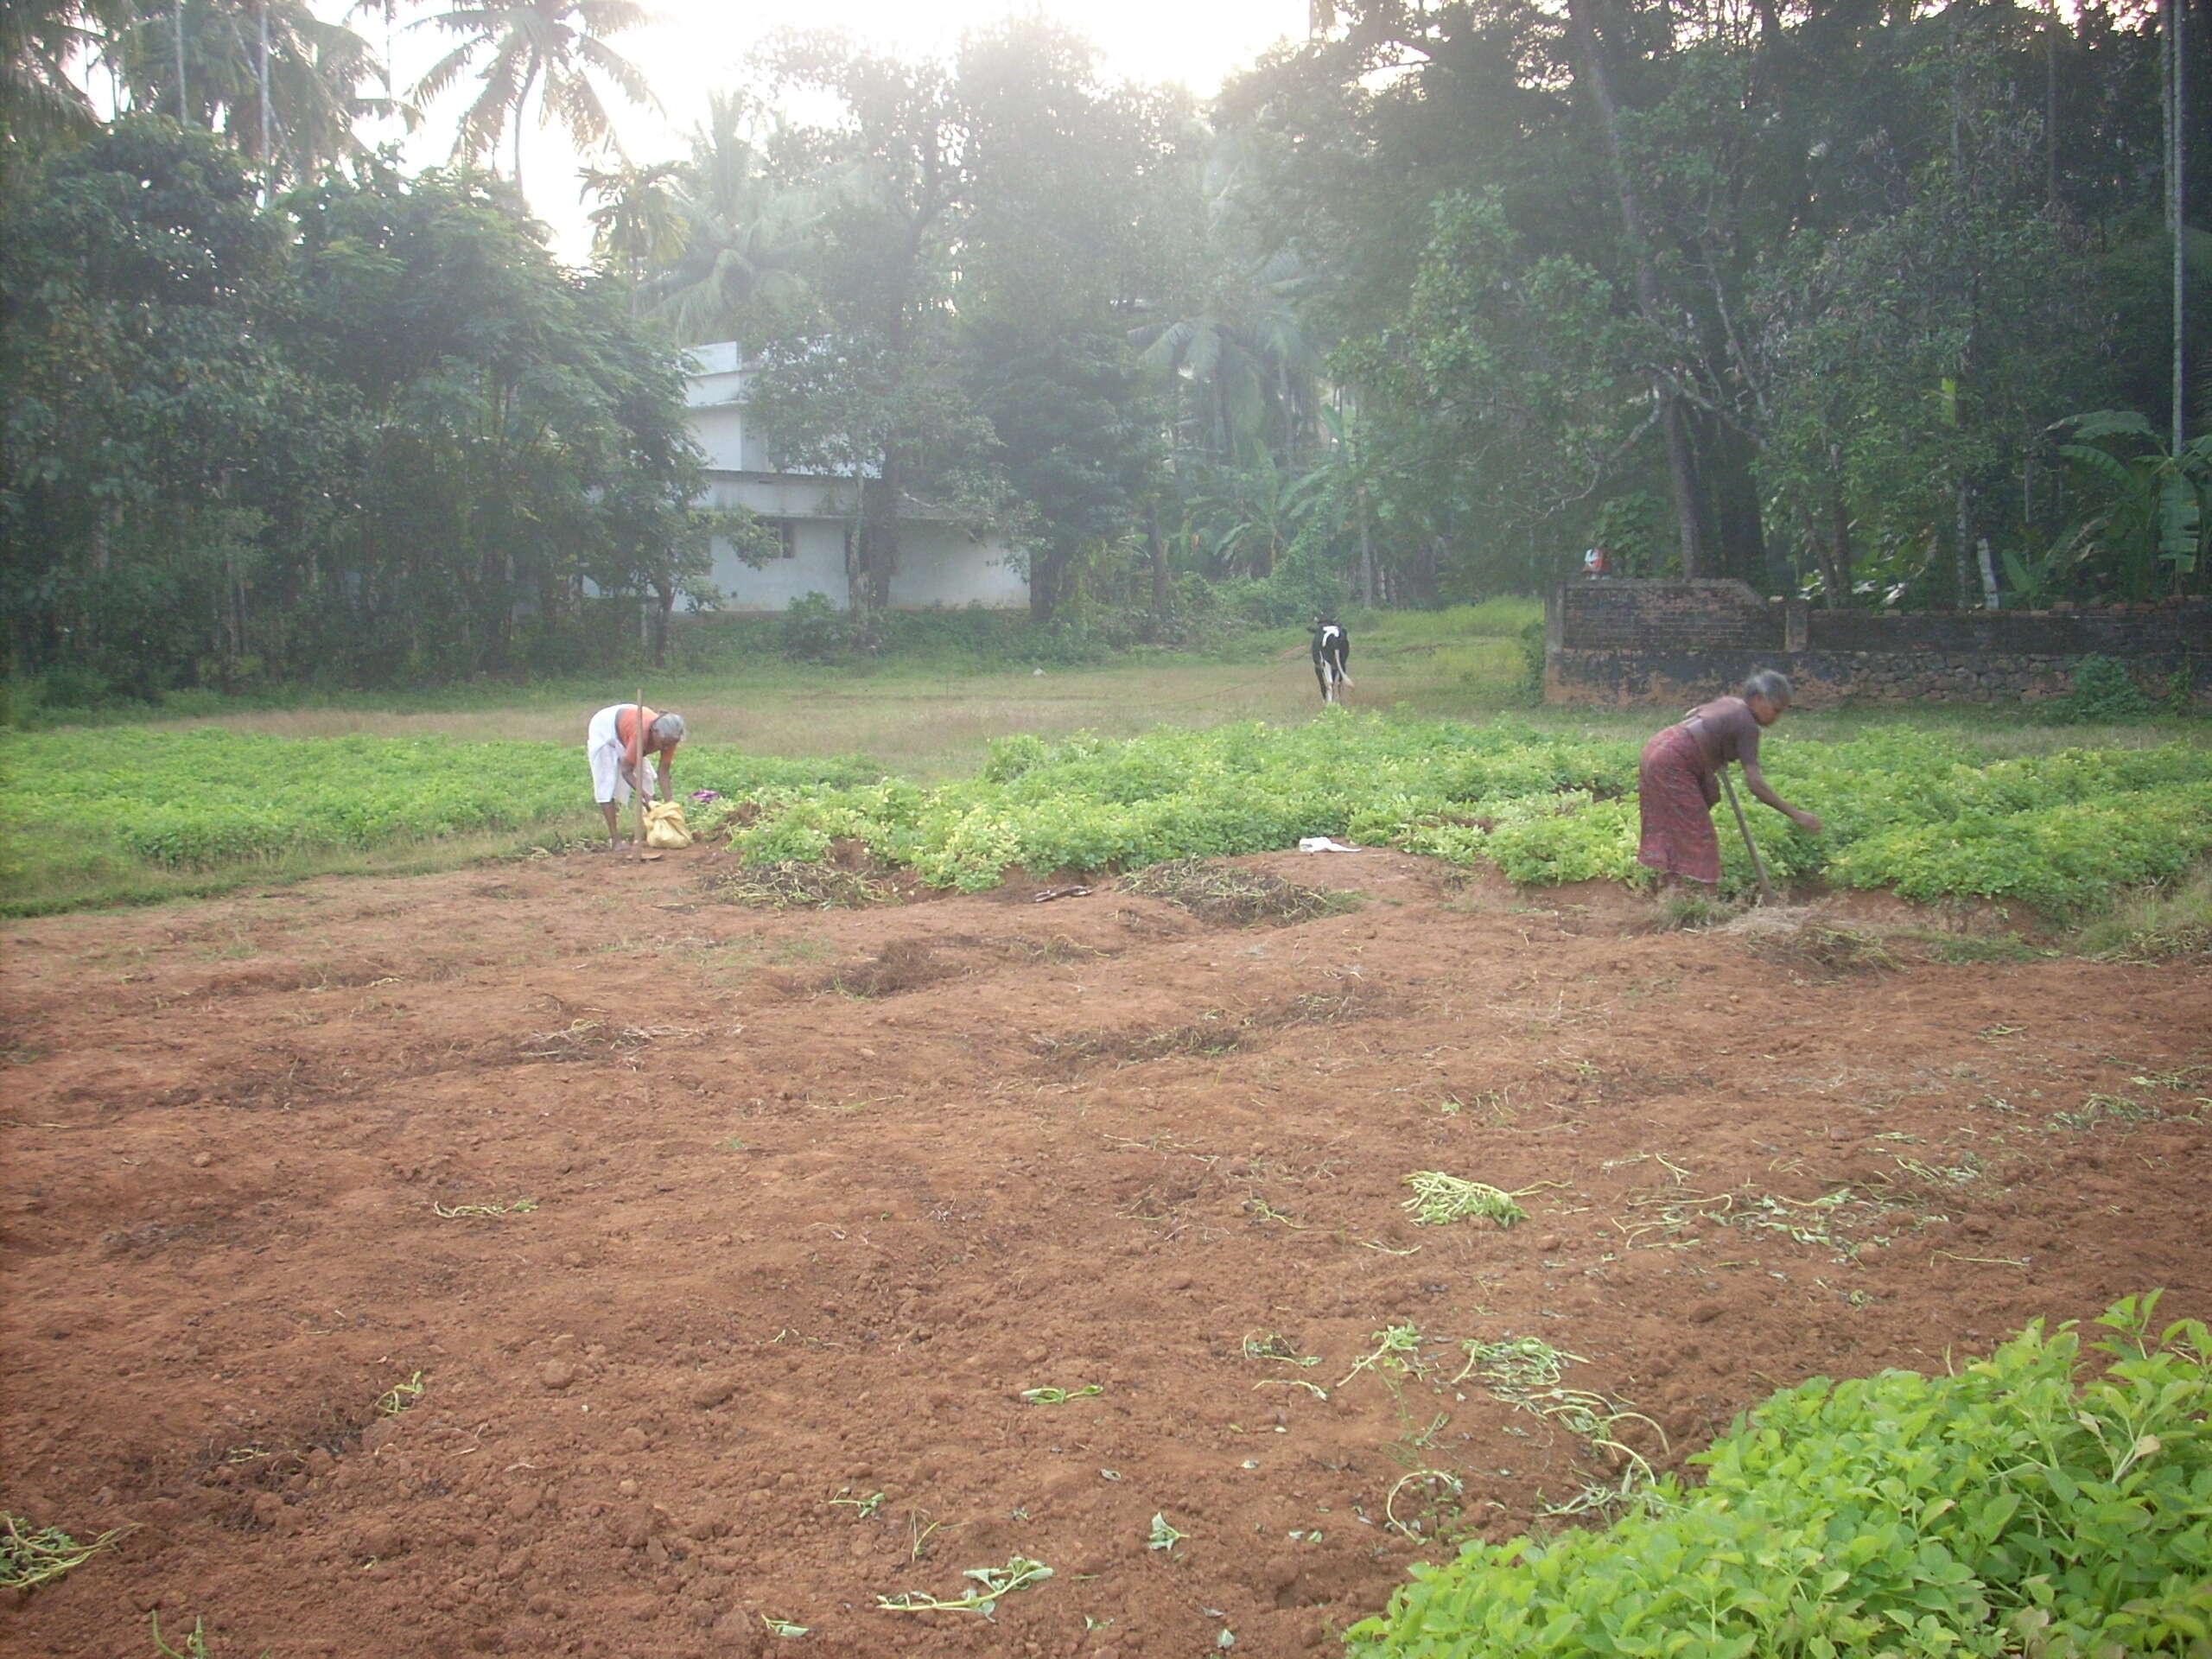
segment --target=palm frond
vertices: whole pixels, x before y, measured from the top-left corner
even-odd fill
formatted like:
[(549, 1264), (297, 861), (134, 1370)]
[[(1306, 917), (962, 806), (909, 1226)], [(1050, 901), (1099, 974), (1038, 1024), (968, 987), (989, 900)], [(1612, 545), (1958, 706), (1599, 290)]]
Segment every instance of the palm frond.
[(2108, 436), (2138, 436), (2157, 441), (2159, 435), (2145, 416), (2136, 411), (2107, 410), (2072, 416), (2056, 423), (2057, 428), (2069, 429), (2078, 442), (2088, 442)]
[(663, 108), (647, 78), (639, 67), (596, 40), (585, 35), (576, 41), (575, 54), (609, 79), (632, 102), (657, 111)]
[(2067, 444), (2060, 446), (2058, 453), (2062, 458), (2098, 474), (2107, 481), (2121, 488), (2131, 487), (2133, 477), (2126, 464), (2106, 450), (2086, 444)]

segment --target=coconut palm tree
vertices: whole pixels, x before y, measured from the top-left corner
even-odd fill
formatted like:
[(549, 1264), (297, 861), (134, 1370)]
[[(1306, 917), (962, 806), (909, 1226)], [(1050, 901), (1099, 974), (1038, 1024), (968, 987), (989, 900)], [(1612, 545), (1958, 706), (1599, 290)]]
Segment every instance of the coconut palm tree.
[(90, 134), (98, 125), (98, 115), (74, 77), (78, 69), (105, 49), (131, 16), (128, 0), (13, 0), (0, 10), (0, 143), (12, 146), (44, 139)]
[(1198, 448), (1213, 456), (1248, 464), (1272, 450), (1286, 456), (1309, 435), (1317, 415), (1321, 354), (1303, 327), (1296, 304), (1312, 282), (1312, 272), (1294, 251), (1282, 250), (1224, 278), (1189, 315), (1131, 331), (1143, 365), (1173, 378), (1186, 404)]
[(644, 290), (650, 310), (690, 342), (753, 335), (778, 308), (799, 302), (805, 292), (804, 265), (814, 247), (814, 231), (822, 212), (814, 197), (772, 179), (760, 153), (741, 134), (745, 107), (739, 99), (712, 96), (707, 124), (695, 130), (676, 204), (685, 222), (680, 248), (648, 277)]
[(658, 107), (642, 70), (605, 44), (605, 37), (640, 26), (649, 16), (634, 0), (476, 0), (411, 24), (459, 38), (459, 43), (426, 73), (413, 90), (423, 104), (437, 98), (481, 58), (487, 60), (474, 73), (480, 89), (462, 116), (454, 152), (458, 159), (473, 160), (492, 150), (512, 126), (513, 180), (521, 184), (521, 142), (524, 112), (536, 94), (541, 126), (557, 120), (579, 149), (596, 150), (609, 142), (613, 124), (598, 83), (604, 79), (633, 104)]
[(675, 258), (685, 246), (690, 222), (680, 182), (684, 168), (679, 162), (642, 165), (621, 159), (611, 168), (585, 168), (582, 173), (582, 200), (599, 201), (586, 216), (593, 228), (594, 253), (626, 271), (635, 283), (649, 269)]
[(185, 123), (225, 132), (240, 151), (270, 170), (300, 175), (327, 162), (365, 152), (354, 124), (388, 107), (383, 99), (364, 95), (363, 86), (379, 78), (382, 67), (367, 41), (349, 28), (319, 18), (306, 0), (167, 0), (140, 11), (117, 35), (110, 56), (133, 104), (175, 115)]

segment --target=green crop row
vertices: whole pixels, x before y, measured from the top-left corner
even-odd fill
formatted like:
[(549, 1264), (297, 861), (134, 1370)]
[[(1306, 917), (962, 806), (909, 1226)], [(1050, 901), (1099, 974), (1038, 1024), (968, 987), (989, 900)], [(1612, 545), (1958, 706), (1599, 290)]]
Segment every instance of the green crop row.
[(1474, 1659), (1474, 1656), (1668, 1656), (1669, 1659), (1957, 1659), (1961, 1656), (2201, 1655), (2212, 1641), (2212, 1370), (2205, 1327), (2186, 1321), (2152, 1334), (2155, 1296), (2119, 1303), (2098, 1322), (2114, 1333), (2098, 1344), (2114, 1361), (2100, 1376), (2082, 1381), (2077, 1338), (2032, 1325), (1986, 1359), (1938, 1378), (1897, 1370), (1841, 1383), (1818, 1379), (1775, 1395), (1701, 1455), (1702, 1486), (1662, 1478), (1642, 1509), (1602, 1530), (1471, 1546), (1449, 1563), (1416, 1567), (1386, 1611), (1346, 1632), (1348, 1659)]
[[(372, 847), (479, 830), (518, 828), (589, 806), (589, 780), (581, 746), (359, 736), (298, 740), (210, 728), (175, 731), (122, 728), (97, 732), (9, 736), (0, 747), (9, 777), (10, 817), (34, 814), (42, 834), (67, 834), (90, 855), (105, 851), (167, 868), (204, 868), (305, 849)], [(848, 785), (874, 772), (856, 760), (787, 761), (686, 745), (677, 785), (734, 794)]]
[[(821, 858), (835, 841), (853, 841), (935, 886), (978, 891), (995, 884), (1008, 867), (1085, 871), (1287, 847), (1304, 836), (1325, 835), (1495, 867), (1516, 882), (1544, 886), (1592, 879), (1640, 882), (1634, 744), (1543, 734), (1505, 721), (1486, 727), (1344, 715), (1282, 729), (1255, 724), (1160, 732), (1116, 742), (1083, 735), (1053, 746), (1027, 734), (1000, 741), (979, 776), (926, 791), (899, 781), (785, 797), (734, 840), (754, 861)], [(1965, 743), (1898, 726), (1845, 744), (1770, 740), (1765, 769), (1778, 790), (1826, 820), (1817, 838), (1746, 798), (1756, 841), (1770, 870), (1845, 886), (1891, 888), (1916, 899), (1967, 896), (2023, 901), (2055, 912), (2093, 907), (2125, 886), (2172, 878), (2212, 846), (2212, 751), (2180, 745), (2133, 751), (2068, 751), (1989, 765)], [(1723, 815), (1724, 885), (1738, 889), (1753, 879), (1740, 839)]]
[[(751, 801), (760, 810), (732, 839), (748, 860), (817, 859), (846, 841), (938, 887), (982, 890), (1009, 869), (1092, 871), (1283, 848), (1315, 834), (1493, 867), (1520, 884), (1639, 880), (1634, 743), (1541, 733), (1510, 721), (1479, 726), (1337, 713), (1287, 728), (1247, 722), (1202, 730), (1165, 728), (1131, 740), (1003, 738), (976, 776), (925, 789), (854, 760), (779, 760), (687, 744), (678, 785)], [(177, 870), (214, 868), (302, 850), (361, 849), (540, 823), (588, 807), (583, 756), (569, 745), (358, 736), (302, 741), (220, 730), (137, 728), (0, 737), (10, 787), (0, 797), (1, 831), (28, 829), (81, 863)], [(1989, 764), (1965, 742), (1900, 725), (1839, 744), (1770, 737), (1766, 771), (1783, 795), (1821, 814), (1827, 832), (1815, 838), (1747, 799), (1753, 831), (1770, 870), (1844, 886), (1889, 888), (1917, 900), (1964, 896), (2018, 900), (2053, 912), (2094, 908), (2122, 887), (2171, 879), (2212, 847), (2212, 750), (2177, 744), (2141, 750), (2071, 750)], [(1719, 817), (1726, 887), (1746, 886), (1752, 872), (1725, 809)], [(21, 890), (27, 879), (0, 868), (0, 890)]]

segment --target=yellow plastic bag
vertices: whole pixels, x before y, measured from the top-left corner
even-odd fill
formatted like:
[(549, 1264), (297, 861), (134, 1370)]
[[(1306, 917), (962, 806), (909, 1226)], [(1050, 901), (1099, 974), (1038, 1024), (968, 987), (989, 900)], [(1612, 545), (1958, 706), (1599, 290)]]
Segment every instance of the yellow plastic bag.
[(645, 836), (646, 846), (656, 849), (672, 849), (688, 848), (693, 844), (693, 837), (685, 823), (682, 803), (672, 800), (648, 804), (645, 810), (647, 828)]

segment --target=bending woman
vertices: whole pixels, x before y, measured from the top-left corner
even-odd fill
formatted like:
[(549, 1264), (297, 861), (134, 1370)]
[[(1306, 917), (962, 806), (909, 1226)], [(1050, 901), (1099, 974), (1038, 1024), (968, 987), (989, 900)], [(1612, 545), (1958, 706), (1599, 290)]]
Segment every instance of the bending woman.
[(1789, 817), (1809, 833), (1821, 833), (1821, 819), (1785, 802), (1766, 784), (1757, 760), (1760, 733), (1788, 710), (1793, 693), (1789, 680), (1779, 672), (1761, 670), (1746, 679), (1737, 695), (1712, 700), (1649, 740), (1638, 766), (1642, 836), (1637, 861), (1662, 874), (1713, 885), (1720, 877), (1719, 850), (1710, 810), (1720, 799), (1719, 768), (1733, 761), (1742, 765), (1745, 786), (1756, 798)]

